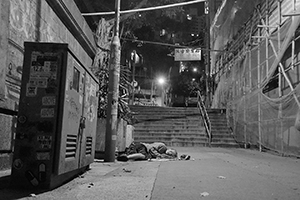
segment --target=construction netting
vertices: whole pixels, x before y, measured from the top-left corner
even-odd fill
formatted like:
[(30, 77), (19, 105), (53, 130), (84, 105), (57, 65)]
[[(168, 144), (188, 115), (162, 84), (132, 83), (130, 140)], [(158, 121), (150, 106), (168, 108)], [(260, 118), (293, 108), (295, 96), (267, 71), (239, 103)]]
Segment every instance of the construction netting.
[[(236, 31), (236, 34), (229, 34), (230, 27), (213, 27), (211, 29), (213, 42), (212, 47), (219, 49), (226, 49), (226, 51), (216, 53), (212, 55), (212, 72), (218, 85), (214, 93), (212, 104), (212, 108), (226, 108), (229, 126), (232, 128), (233, 134), (236, 140), (241, 143), (255, 145), (259, 147), (276, 151), (284, 155), (300, 155), (300, 105), (299, 101), (300, 91), (300, 31), (299, 27), (300, 21), (300, 17), (288, 14), (300, 12), (300, 0), (286, 0), (281, 2), (269, 0), (257, 1), (252, 5), (252, 12), (248, 16), (248, 21), (244, 21), (243, 27)], [(226, 1), (224, 1), (221, 9), (218, 14), (220, 16), (224, 11), (229, 15), (222, 20), (231, 26), (237, 27), (237, 23), (241, 23), (234, 14), (241, 13), (246, 13), (251, 9), (249, 4), (241, 4), (241, 0), (235, 2), (234, 6), (230, 4), (226, 5)], [(217, 33), (219, 33), (226, 38), (220, 40)], [(235, 9), (229, 9), (228, 5)], [(276, 24), (273, 19), (277, 19)]]

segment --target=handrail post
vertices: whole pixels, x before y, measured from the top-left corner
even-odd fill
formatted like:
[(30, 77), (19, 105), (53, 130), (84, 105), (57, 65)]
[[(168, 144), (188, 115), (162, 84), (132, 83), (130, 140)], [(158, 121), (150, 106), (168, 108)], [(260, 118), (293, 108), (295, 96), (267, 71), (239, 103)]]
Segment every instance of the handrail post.
[(209, 146), (211, 146), (211, 123), (206, 109), (200, 92), (198, 90), (197, 93), (197, 98), (198, 102), (197, 104), (202, 116), (205, 127), (208, 137)]

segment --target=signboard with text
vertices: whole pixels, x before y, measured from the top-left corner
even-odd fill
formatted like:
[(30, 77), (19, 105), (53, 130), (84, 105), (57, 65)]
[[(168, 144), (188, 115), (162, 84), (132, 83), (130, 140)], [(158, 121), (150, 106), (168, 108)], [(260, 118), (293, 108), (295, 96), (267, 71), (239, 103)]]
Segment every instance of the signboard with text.
[(194, 61), (201, 60), (201, 49), (199, 48), (195, 49), (189, 48), (176, 48), (175, 51), (175, 61)]

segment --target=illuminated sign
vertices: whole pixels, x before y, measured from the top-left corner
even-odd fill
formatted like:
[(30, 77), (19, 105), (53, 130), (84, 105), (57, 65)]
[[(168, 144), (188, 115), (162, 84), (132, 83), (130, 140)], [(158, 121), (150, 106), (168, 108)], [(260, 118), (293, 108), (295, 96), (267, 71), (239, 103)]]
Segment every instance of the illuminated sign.
[(175, 50), (175, 61), (190, 61), (201, 60), (201, 49), (197, 48), (199, 49), (185, 48), (178, 48), (176, 49)]

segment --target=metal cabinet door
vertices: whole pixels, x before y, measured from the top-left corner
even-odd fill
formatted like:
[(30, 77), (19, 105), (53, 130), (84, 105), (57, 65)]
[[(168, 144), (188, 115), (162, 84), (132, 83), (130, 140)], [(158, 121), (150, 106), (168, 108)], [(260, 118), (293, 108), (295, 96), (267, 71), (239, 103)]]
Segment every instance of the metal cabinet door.
[(65, 85), (62, 89), (63, 97), (64, 99), (62, 107), (61, 133), (60, 138), (58, 155), (59, 153), (58, 166), (57, 173), (60, 174), (74, 170), (78, 169), (80, 157), (82, 127), (81, 123), (83, 119), (83, 112), (84, 90), (84, 82), (85, 72), (84, 68), (80, 65), (70, 53), (68, 53), (68, 59), (66, 72), (65, 76)]
[(82, 131), (81, 140), (81, 148), (80, 155), (81, 153), (79, 167), (83, 167), (93, 162), (94, 158), (95, 147), (96, 129), (97, 117), (98, 97), (97, 99), (98, 84), (95, 79), (90, 73), (86, 72), (85, 73), (84, 96), (83, 115), (83, 119), (84, 127)]

